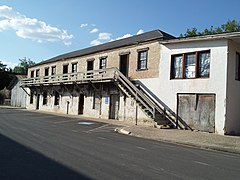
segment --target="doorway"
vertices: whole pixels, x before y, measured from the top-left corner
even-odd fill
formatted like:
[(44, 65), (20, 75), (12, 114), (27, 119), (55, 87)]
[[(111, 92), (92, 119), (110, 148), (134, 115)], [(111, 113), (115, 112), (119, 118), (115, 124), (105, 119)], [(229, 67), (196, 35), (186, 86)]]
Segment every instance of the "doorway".
[(120, 98), (118, 94), (111, 94), (110, 96), (110, 100), (109, 119), (114, 119), (118, 120), (119, 118), (118, 119), (119, 115), (119, 100)]
[[(90, 60), (92, 61), (87, 61), (87, 71), (90, 71), (94, 69), (94, 61)], [(87, 73), (87, 78), (93, 78), (93, 76), (90, 76), (94, 73), (92, 71), (91, 73)]]
[(83, 114), (84, 106), (84, 95), (82, 94), (80, 94), (79, 99), (78, 113), (79, 115), (82, 114)]
[(36, 110), (40, 109), (39, 108), (40, 100), (40, 94), (37, 94), (36, 105)]
[(120, 72), (125, 76), (128, 77), (128, 73), (129, 63), (129, 54), (124, 54), (126, 55), (120, 55), (120, 61), (119, 68)]
[(183, 120), (193, 129), (209, 132), (215, 132), (215, 95), (211, 94), (179, 94), (177, 95), (178, 107), (177, 112), (179, 117)]

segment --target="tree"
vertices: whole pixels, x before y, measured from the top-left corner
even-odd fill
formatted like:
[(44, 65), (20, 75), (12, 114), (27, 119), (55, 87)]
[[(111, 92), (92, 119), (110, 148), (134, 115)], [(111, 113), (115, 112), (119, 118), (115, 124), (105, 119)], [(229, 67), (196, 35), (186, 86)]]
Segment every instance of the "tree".
[(36, 63), (29, 58), (27, 59), (26, 57), (22, 59), (19, 59), (20, 62), (17, 67), (16, 65), (13, 70), (14, 73), (21, 74), (27, 74), (27, 69), (31, 66), (35, 64)]
[(7, 65), (3, 64), (1, 60), (0, 63), (0, 72), (4, 72), (6, 69)]
[(229, 20), (224, 24), (223, 24), (220, 26), (215, 28), (212, 26), (209, 28), (204, 29), (202, 32), (198, 32), (197, 28), (187, 29), (186, 33), (182, 34), (180, 34), (180, 37), (189, 37), (196, 36), (209, 35), (222, 33), (235, 32), (239, 32), (240, 30), (240, 22), (238, 22), (235, 20)]

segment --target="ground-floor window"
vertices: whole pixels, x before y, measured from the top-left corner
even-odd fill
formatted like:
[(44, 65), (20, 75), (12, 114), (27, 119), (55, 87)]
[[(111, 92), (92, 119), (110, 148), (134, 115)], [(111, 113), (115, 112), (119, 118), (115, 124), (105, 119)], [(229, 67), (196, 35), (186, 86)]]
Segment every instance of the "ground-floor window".
[(98, 110), (100, 110), (100, 101), (101, 101), (100, 97), (100, 93), (96, 92), (94, 92), (93, 101), (93, 109)]

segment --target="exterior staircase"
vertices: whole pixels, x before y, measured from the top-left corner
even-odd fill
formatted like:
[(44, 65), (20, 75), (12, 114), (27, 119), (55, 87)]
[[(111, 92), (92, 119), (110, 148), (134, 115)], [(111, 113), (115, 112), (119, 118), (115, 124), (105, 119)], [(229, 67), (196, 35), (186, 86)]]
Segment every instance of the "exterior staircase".
[(121, 73), (118, 68), (105, 68), (107, 69), (94, 70), (83, 72), (72, 73), (55, 75), (51, 76), (38, 77), (34, 78), (27, 78), (22, 80), (22, 88), (36, 86), (60, 85), (61, 84), (81, 84), (85, 83), (90, 84), (94, 87), (93, 83), (113, 82), (124, 94), (130, 98), (134, 99), (138, 105), (147, 116), (151, 118), (155, 121), (155, 127), (166, 127), (183, 129), (187, 129), (187, 125), (181, 122), (174, 112), (161, 102), (157, 101), (156, 98), (147, 91), (140, 85), (132, 82)]

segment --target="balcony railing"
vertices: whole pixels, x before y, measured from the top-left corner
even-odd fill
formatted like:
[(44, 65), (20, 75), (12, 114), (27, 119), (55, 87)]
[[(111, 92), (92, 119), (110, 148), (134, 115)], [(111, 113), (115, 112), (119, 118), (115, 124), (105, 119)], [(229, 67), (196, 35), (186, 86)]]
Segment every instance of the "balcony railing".
[(102, 81), (113, 80), (115, 71), (116, 71), (116, 68), (105, 68), (107, 69), (93, 70), (82, 72), (71, 73), (54, 75), (49, 76), (45, 76), (30, 78), (26, 78), (22, 80), (22, 84), (23, 88), (25, 86), (44, 85), (50, 85), (63, 83), (67, 84), (74, 83), (74, 82), (79, 83), (89, 81)]

